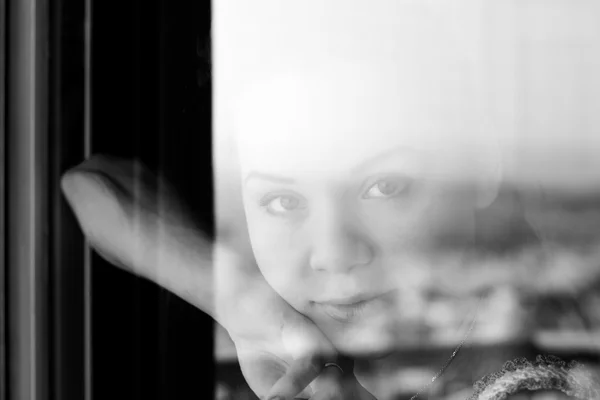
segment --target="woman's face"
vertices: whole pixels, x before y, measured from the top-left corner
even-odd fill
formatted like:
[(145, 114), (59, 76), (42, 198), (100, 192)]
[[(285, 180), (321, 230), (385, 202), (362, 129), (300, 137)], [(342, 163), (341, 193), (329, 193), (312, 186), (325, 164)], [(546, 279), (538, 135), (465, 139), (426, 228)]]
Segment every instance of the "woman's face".
[[(379, 354), (419, 335), (421, 320), (416, 310), (432, 276), (461, 256), (472, 241), (477, 187), (468, 178), (474, 167), (460, 151), (460, 132), (477, 129), (477, 124), (465, 124), (465, 108), (460, 95), (438, 82), (426, 85), (427, 95), (413, 81), (403, 84), (392, 75), (373, 77), (353, 83), (356, 70), (326, 70), (315, 74), (287, 75), (265, 82), (239, 103), (237, 118), (244, 204), (251, 241), (257, 262), (266, 279), (285, 300), (316, 323), (341, 351), (351, 354)], [(453, 94), (443, 102), (439, 96)]]

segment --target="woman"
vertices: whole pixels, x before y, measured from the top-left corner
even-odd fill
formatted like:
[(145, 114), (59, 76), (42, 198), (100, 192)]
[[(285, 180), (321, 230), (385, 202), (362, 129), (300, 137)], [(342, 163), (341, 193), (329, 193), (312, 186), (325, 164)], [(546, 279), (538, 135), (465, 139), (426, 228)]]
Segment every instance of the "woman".
[[(469, 288), (467, 276), (453, 287), (453, 274), (485, 275), (476, 256), (488, 250), (479, 240), (477, 211), (488, 207), (496, 197), (500, 181), (499, 146), (493, 135), (493, 119), (475, 112), (479, 92), (448, 83), (453, 76), (433, 75), (438, 80), (418, 81), (397, 63), (360, 63), (338, 60), (310, 69), (285, 71), (246, 89), (236, 103), (235, 124), (240, 165), (239, 180), (251, 248), (259, 273), (240, 239), (246, 230), (224, 229), (213, 259), (210, 245), (186, 219), (186, 214), (166, 186), (160, 187), (159, 204), (150, 190), (133, 193), (115, 188), (134, 188), (133, 178), (122, 174), (128, 168), (125, 162), (97, 156), (66, 175), (62, 186), (91, 242), (109, 260), (158, 283), (210, 314), (228, 330), (236, 345), (242, 370), (253, 390), (260, 396), (288, 398), (295, 396), (317, 399), (350, 398), (391, 398), (378, 378), (396, 349), (430, 340), (422, 331), (426, 323), (418, 305), (431, 291), (477, 291), (497, 284), (484, 280)], [(337, 354), (356, 358), (355, 368), (343, 377)], [(474, 312), (477, 301), (472, 301), (468, 310)]]
[[(424, 85), (396, 63), (349, 63), (342, 60), (309, 70), (291, 71), (261, 82), (259, 90), (249, 88), (237, 103), (236, 122), (244, 207), (252, 249), (263, 276), (276, 293), (301, 314), (311, 319), (336, 348), (303, 349), (302, 340), (285, 339), (285, 351), (305, 355), (339, 352), (356, 357), (383, 357), (402, 344), (402, 338), (413, 338), (424, 322), (410, 309), (429, 288), (422, 283), (435, 284), (435, 278), (448, 273), (474, 246), (474, 211), (493, 202), (498, 184), (497, 146), (479, 133), (491, 125), (472, 112), (476, 94), (451, 82), (452, 76), (440, 76)], [(176, 248), (184, 248), (183, 255), (196, 248), (188, 260), (207, 260), (207, 244), (190, 240), (197, 237), (191, 227), (185, 228), (185, 214), (177, 214), (172, 203), (163, 204), (162, 220), (149, 218), (150, 212), (136, 219), (145, 223), (177, 227), (178, 232), (166, 231), (154, 241), (166, 249), (141, 259), (115, 251), (115, 243), (122, 249), (137, 247), (133, 240), (153, 231), (146, 225), (126, 238), (128, 230), (111, 225), (121, 238), (111, 232), (104, 237), (88, 230), (101, 252), (176, 292), (185, 294), (229, 329), (250, 337), (255, 327), (250, 320), (239, 321), (239, 313), (227, 322), (228, 310), (214, 311), (219, 307), (210, 307), (210, 272), (195, 279), (180, 261), (171, 261)], [(223, 271), (230, 262), (219, 262), (216, 293), (219, 297), (238, 289), (231, 279), (239, 279), (239, 269), (228, 275)], [(84, 224), (97, 231), (100, 221), (90, 221), (88, 212), (77, 205), (93, 206), (73, 197), (73, 180), (65, 179), (65, 190)], [(266, 303), (259, 296), (275, 297), (267, 287), (247, 294), (251, 304)], [(285, 378), (275, 388), (252, 386), (257, 393), (291, 391)], [(197, 299), (199, 289), (177, 287), (180, 282), (203, 284), (204, 299)], [(425, 109), (423, 105), (443, 95), (454, 101)], [(100, 168), (118, 168), (117, 163), (102, 159)], [(151, 265), (169, 265), (168, 271), (152, 271)], [(257, 370), (252, 364), (243, 369), (247, 378)], [(244, 352), (244, 341), (235, 340), (239, 354)], [(145, 212), (141, 202), (129, 212)], [(108, 214), (94, 211), (106, 225)], [(328, 368), (328, 374), (337, 374), (336, 368)], [(463, 95), (470, 101), (455, 101)], [(86, 169), (94, 169), (93, 160)]]
[[(420, 65), (421, 72), (415, 73), (414, 66), (393, 62), (364, 63), (341, 60), (313, 68), (284, 72), (249, 88), (239, 99), (235, 127), (240, 158), (243, 201), (253, 251), (259, 267), (268, 283), (294, 308), (314, 321), (339, 351), (354, 357), (382, 358), (407, 341), (417, 339), (425, 324), (417, 304), (435, 287), (441, 277), (458, 273), (467, 256), (475, 249), (475, 211), (488, 205), (494, 200), (499, 182), (499, 144), (494, 142), (492, 117), (476, 111), (483, 95), (452, 73), (440, 74), (434, 53), (428, 66)], [(359, 374), (364, 365), (358, 364), (355, 370), (360, 381), (373, 392), (378, 392)]]
[[(391, 397), (376, 377), (397, 349), (427, 341), (422, 304), (426, 295), (438, 291), (477, 293), (495, 284), (480, 278), (473, 286), (455, 278), (456, 274), (485, 275), (478, 258), (489, 249), (482, 243), (478, 212), (494, 202), (501, 179), (501, 143), (507, 124), (495, 98), (496, 92), (486, 85), (485, 66), (469, 52), (458, 51), (440, 29), (432, 47), (416, 42), (394, 56), (368, 60), (339, 57), (324, 58), (310, 66), (281, 66), (239, 90), (231, 110), (240, 169), (222, 183), (230, 187), (219, 199), (237, 203), (225, 195), (240, 190), (244, 220), (229, 220), (231, 209), (217, 198), (217, 221), (225, 221), (215, 251), (186, 220), (186, 215), (165, 186), (156, 204), (151, 192), (119, 192), (114, 185), (133, 189), (133, 177), (123, 175), (116, 160), (96, 158), (66, 175), (62, 186), (91, 242), (107, 258), (162, 285), (211, 315), (226, 328), (234, 340), (244, 375), (257, 395), (272, 399), (298, 397), (317, 399)], [(357, 359), (353, 371), (338, 361), (339, 353)], [(477, 301), (469, 302), (467, 315), (475, 313)], [(98, 182), (99, 171), (112, 177)]]

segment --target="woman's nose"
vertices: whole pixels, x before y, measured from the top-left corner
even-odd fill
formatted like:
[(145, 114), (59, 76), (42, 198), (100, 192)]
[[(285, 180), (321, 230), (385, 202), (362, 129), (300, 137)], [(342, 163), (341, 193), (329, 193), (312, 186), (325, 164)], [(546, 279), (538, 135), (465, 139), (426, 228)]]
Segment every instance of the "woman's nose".
[(373, 259), (374, 251), (367, 238), (359, 229), (341, 221), (337, 221), (330, 217), (325, 220), (319, 221), (312, 234), (312, 249), (310, 257), (310, 264), (312, 269), (316, 271), (325, 271), (339, 273), (347, 272), (357, 267), (369, 265)]

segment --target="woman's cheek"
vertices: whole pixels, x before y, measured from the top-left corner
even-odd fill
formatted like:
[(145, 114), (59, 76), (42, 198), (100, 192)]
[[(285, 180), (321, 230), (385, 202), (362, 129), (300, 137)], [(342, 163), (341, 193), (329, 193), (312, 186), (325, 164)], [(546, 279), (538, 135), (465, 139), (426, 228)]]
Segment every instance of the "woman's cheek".
[(371, 236), (379, 246), (384, 249), (392, 247), (395, 248), (406, 247), (406, 250), (423, 245), (428, 242), (433, 231), (432, 226), (432, 221), (429, 214), (429, 210), (426, 204), (422, 204), (418, 207), (400, 202), (387, 201), (379, 204), (363, 208), (363, 224), (367, 226)]
[(459, 251), (472, 243), (475, 231), (475, 221), (474, 210), (469, 207), (467, 202), (460, 202), (459, 199), (447, 199), (447, 201), (437, 203), (430, 211), (432, 221), (430, 225), (432, 244), (441, 251), (448, 252)]
[(456, 207), (451, 203), (422, 200), (418, 205), (410, 205), (389, 203), (363, 210), (363, 224), (367, 227), (371, 237), (385, 253), (404, 253), (417, 255), (423, 253), (455, 251), (460, 251), (472, 241), (474, 230), (474, 222), (473, 215), (465, 211), (463, 207)]
[(259, 268), (271, 286), (280, 293), (289, 293), (294, 287), (302, 273), (302, 257), (301, 246), (294, 240), (296, 232), (291, 225), (278, 221), (276, 217), (256, 215), (252, 215), (248, 220), (252, 245)]

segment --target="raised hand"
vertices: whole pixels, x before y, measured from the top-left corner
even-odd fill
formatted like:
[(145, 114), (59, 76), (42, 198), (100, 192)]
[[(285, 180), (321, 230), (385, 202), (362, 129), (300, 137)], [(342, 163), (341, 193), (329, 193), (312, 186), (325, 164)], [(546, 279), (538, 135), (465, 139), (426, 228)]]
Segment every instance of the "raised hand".
[(243, 374), (251, 388), (259, 397), (291, 399), (297, 397), (320, 399), (373, 399), (372, 395), (360, 386), (350, 371), (343, 374), (334, 366), (325, 367), (326, 363), (337, 361), (337, 353), (329, 341), (312, 322), (298, 312), (273, 291), (263, 278), (250, 255), (241, 253), (231, 242), (213, 243), (191, 222), (185, 208), (164, 180), (158, 179), (140, 163), (103, 156), (95, 156), (65, 174), (62, 181), (63, 191), (74, 211), (84, 233), (95, 250), (110, 262), (130, 272), (159, 284), (211, 316), (226, 328), (235, 344)]

